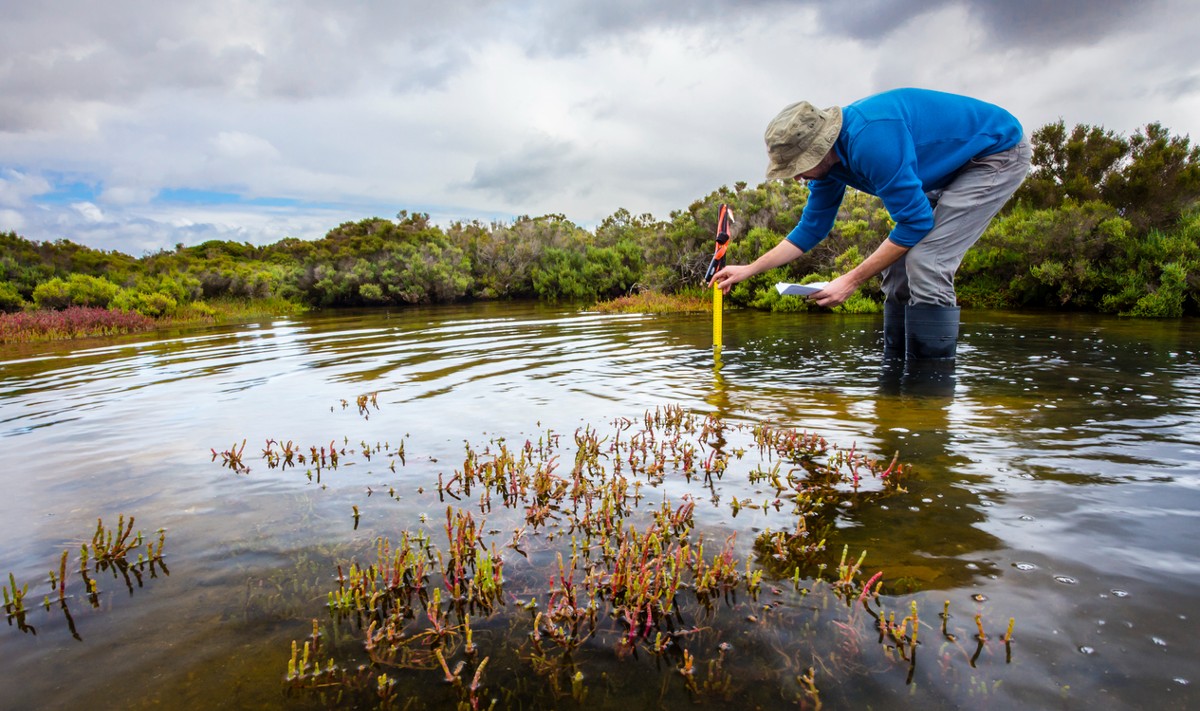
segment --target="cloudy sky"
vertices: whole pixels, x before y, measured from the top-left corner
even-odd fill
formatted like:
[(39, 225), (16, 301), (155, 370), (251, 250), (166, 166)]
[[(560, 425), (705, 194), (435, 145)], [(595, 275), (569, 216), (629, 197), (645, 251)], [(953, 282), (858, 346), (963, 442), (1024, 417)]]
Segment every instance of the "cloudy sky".
[(921, 86), (977, 96), (1009, 108), (1030, 131), (1055, 120), (1100, 126), (1128, 135), (1152, 120), (1200, 141), (1200, 50), (1194, 36), (1200, 13), (1194, 0), (614, 0), (422, 0), (227, 0), (183, 1), (11, 0), (0, 7), (0, 228), (37, 240), (64, 239), (134, 255), (215, 238), (268, 244), (287, 236), (316, 238), (343, 221), (420, 211), (440, 222), (560, 213), (587, 228), (621, 208), (662, 218), (723, 185), (761, 182), (766, 160), (761, 137), (767, 121), (787, 103), (845, 104), (874, 92), (901, 86)]

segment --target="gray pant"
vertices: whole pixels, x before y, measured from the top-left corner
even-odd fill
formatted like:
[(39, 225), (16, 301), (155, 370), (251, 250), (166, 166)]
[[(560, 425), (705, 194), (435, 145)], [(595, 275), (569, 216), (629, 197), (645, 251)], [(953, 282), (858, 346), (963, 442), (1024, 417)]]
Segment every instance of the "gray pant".
[(898, 261), (882, 271), (882, 288), (888, 302), (954, 307), (956, 303), (954, 276), (966, 252), (980, 237), (992, 219), (1022, 183), (1029, 171), (1032, 149), (1026, 139), (1006, 151), (970, 161), (945, 188), (926, 193), (934, 207), (934, 228)]

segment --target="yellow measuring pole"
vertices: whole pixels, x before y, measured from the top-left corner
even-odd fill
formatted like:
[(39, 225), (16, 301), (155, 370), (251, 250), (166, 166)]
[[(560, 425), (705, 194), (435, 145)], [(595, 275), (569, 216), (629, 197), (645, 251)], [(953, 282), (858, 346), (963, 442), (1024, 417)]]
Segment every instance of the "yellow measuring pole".
[[(730, 240), (730, 227), (733, 221), (732, 211), (723, 203), (718, 214), (716, 242), (715, 251), (705, 276), (706, 281), (714, 279), (716, 273), (725, 266), (726, 249)], [(719, 285), (713, 282), (713, 347), (718, 352), (722, 345), (722, 330), (723, 292)]]
[(713, 347), (719, 349), (722, 345), (722, 321), (723, 299), (723, 292), (719, 286), (714, 285), (713, 290)]

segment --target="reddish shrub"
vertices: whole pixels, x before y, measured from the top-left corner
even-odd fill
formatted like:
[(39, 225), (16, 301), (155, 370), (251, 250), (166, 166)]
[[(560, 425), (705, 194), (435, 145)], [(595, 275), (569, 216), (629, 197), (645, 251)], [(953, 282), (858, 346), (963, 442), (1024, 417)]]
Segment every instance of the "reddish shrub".
[(139, 313), (93, 307), (71, 307), (60, 311), (43, 310), (32, 312), (22, 312), (0, 315), (0, 342), (21, 342), (64, 339), (86, 336), (104, 336), (144, 331), (155, 327), (156, 321)]

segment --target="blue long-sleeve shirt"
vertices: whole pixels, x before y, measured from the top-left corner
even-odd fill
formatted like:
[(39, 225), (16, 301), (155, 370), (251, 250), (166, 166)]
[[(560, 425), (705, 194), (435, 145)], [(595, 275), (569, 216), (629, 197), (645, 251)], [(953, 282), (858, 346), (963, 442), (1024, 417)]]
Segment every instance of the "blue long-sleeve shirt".
[(945, 187), (969, 160), (1008, 150), (1021, 141), (1024, 131), (1016, 118), (998, 106), (964, 96), (921, 89), (897, 89), (862, 99), (842, 109), (843, 123), (834, 148), (840, 160), (825, 177), (808, 182), (810, 194), (800, 221), (786, 239), (806, 252), (826, 237), (833, 225), (847, 185), (880, 198), (896, 224), (888, 238), (899, 246), (912, 247), (934, 227), (933, 211), (924, 192)]

